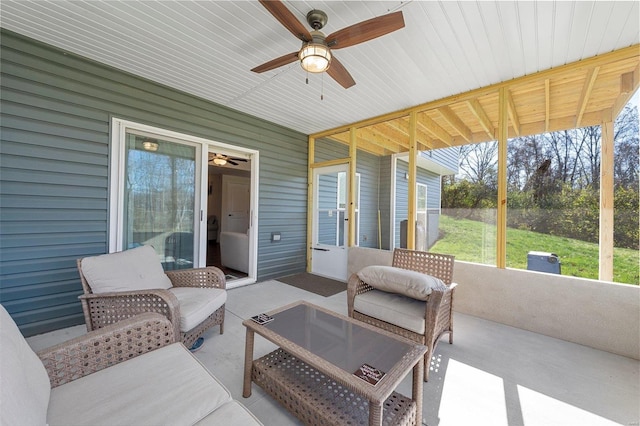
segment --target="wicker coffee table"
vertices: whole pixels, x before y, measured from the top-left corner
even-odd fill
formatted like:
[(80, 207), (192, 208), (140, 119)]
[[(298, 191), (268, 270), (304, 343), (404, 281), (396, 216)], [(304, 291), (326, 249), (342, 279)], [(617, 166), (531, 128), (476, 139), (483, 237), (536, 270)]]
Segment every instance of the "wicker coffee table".
[[(368, 424), (373, 425), (420, 425), (422, 416), (422, 394), (425, 346), (416, 343), (304, 301), (300, 301), (267, 313), (274, 320), (261, 326), (249, 318), (242, 323), (246, 328), (246, 338), (243, 397), (250, 397), (252, 381), (256, 383), (305, 424), (312, 425)], [(277, 345), (278, 349), (256, 360), (253, 360), (254, 332)], [(365, 364), (386, 374), (375, 385), (353, 375)], [(394, 391), (411, 370), (414, 374), (411, 399)]]

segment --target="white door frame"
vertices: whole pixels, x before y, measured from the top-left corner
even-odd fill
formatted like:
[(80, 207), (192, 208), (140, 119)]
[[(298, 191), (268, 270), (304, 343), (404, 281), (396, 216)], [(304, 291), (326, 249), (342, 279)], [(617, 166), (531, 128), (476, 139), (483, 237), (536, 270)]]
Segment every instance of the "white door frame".
[(199, 190), (200, 197), (196, 197), (194, 209), (194, 267), (206, 266), (207, 222), (207, 192), (208, 173), (207, 160), (209, 152), (223, 152), (228, 155), (245, 158), (251, 161), (251, 193), (249, 225), (249, 273), (247, 278), (235, 280), (226, 288), (236, 287), (256, 282), (257, 276), (258, 192), (259, 151), (235, 146), (211, 140), (131, 121), (113, 117), (111, 123), (111, 143), (109, 177), (109, 253), (123, 250), (123, 207), (124, 203), (123, 192), (125, 175), (124, 164), (124, 147), (125, 135), (127, 131), (147, 133), (167, 140), (196, 146), (196, 185)]

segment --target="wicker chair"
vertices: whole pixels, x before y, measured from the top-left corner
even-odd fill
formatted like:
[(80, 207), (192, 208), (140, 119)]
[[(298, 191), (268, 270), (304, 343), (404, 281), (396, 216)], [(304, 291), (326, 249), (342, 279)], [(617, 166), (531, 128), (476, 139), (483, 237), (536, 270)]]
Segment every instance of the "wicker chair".
[(355, 301), (358, 296), (371, 291), (381, 292), (361, 280), (356, 273), (349, 278), (347, 292), (348, 313), (351, 317), (418, 342), (426, 346), (424, 380), (428, 380), (429, 372), (432, 368), (431, 359), (438, 341), (445, 333), (449, 333), (449, 343), (453, 343), (453, 297), (456, 284), (452, 283), (454, 256), (448, 255), (402, 249), (394, 249), (392, 266), (399, 268), (416, 271), (439, 278), (445, 285), (432, 290), (426, 301), (419, 301), (403, 296), (398, 296), (408, 304), (424, 303), (424, 310), (418, 309), (424, 316), (424, 333), (421, 334), (394, 324), (374, 317), (372, 313), (366, 314), (357, 311), (354, 306)]
[[(122, 291), (96, 292), (92, 290), (92, 283), (83, 270), (83, 263), (87, 258), (76, 261), (84, 293), (80, 297), (88, 331), (98, 329), (144, 312), (157, 312), (168, 318), (174, 326), (174, 332), (188, 349), (209, 327), (220, 325), (220, 334), (224, 333), (225, 304), (226, 300), (226, 281), (224, 273), (216, 267), (194, 268), (169, 271), (163, 272), (170, 281), (169, 288), (156, 288), (138, 289), (131, 291)], [(210, 312), (205, 312), (206, 317), (200, 322), (185, 330), (185, 315), (191, 315), (188, 309), (203, 309), (201, 305), (194, 308), (194, 299), (206, 299), (216, 297), (216, 302), (209, 302), (206, 308), (210, 308)], [(184, 299), (185, 295), (192, 300), (186, 309), (181, 310), (179, 299)], [(188, 289), (221, 289), (212, 292), (189, 294), (190, 290), (181, 290)], [(152, 260), (157, 262), (157, 268), (163, 273), (158, 257)], [(126, 254), (124, 252), (98, 256), (101, 257)], [(195, 304), (203, 302), (198, 300)], [(198, 315), (202, 317), (201, 311)]]

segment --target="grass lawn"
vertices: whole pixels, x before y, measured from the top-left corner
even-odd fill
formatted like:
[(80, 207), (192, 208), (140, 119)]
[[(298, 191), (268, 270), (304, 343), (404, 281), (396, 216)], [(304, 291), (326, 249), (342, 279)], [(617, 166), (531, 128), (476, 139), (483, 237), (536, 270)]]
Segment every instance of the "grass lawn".
[[(527, 269), (527, 255), (529, 251), (538, 251), (554, 253), (560, 257), (562, 275), (567, 275), (586, 278), (598, 279), (598, 264), (599, 250), (596, 244), (573, 239), (507, 228), (507, 268)], [(495, 264), (496, 254), (496, 227), (482, 222), (463, 219), (457, 219), (444, 215), (440, 215), (440, 230), (442, 238), (429, 251), (455, 254), (456, 259), (486, 264)], [(639, 285), (640, 280), (640, 252), (636, 250), (618, 248), (614, 248), (614, 282)]]

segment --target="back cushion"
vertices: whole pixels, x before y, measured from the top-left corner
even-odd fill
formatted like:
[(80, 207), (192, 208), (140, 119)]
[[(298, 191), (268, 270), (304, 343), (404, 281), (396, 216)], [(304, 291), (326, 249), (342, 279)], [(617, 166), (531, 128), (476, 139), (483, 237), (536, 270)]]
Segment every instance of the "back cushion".
[(155, 289), (168, 289), (172, 287), (171, 281), (164, 272), (155, 250), (150, 246), (143, 246), (121, 252), (85, 258), (81, 262), (81, 269), (93, 292), (97, 294), (101, 293)]
[(438, 278), (418, 272), (390, 266), (384, 266), (372, 265), (364, 268), (357, 273), (360, 280), (379, 290), (399, 294), (416, 299), (426, 301), (434, 288), (442, 288), (447, 286)]
[(30, 347), (15, 323), (4, 307), (0, 305), (0, 399), (2, 406), (0, 410), (0, 425), (45, 425), (51, 389), (48, 375), (40, 359)]

